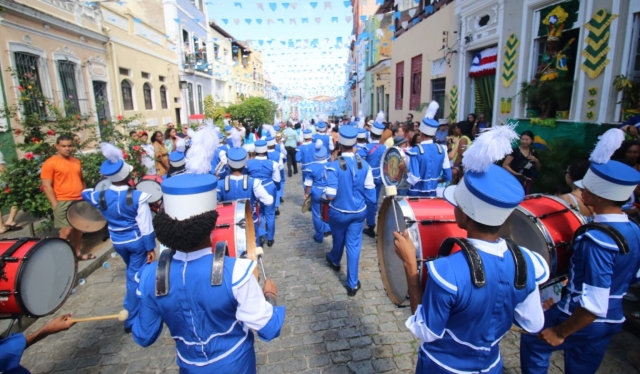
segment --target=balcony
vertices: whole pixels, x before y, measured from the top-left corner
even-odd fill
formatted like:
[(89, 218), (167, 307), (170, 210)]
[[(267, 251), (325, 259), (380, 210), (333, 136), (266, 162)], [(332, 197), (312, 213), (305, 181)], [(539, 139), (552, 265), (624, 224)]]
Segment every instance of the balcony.
[(212, 64), (208, 61), (206, 52), (198, 52), (194, 53), (184, 53), (183, 63), (184, 67), (186, 73), (197, 72), (195, 71), (211, 75), (213, 75), (213, 69)]

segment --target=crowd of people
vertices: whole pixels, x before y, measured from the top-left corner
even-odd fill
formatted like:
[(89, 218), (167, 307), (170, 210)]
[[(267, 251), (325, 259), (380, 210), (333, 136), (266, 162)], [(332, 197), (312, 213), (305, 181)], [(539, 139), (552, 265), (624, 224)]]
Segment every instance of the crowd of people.
[[(80, 163), (73, 156), (73, 140), (63, 135), (56, 140), (57, 153), (42, 165), (43, 188), (54, 209), (54, 224), (72, 245), (79, 261), (92, 257), (81, 253), (78, 241), (81, 236), (65, 219), (69, 203), (81, 198), (103, 212), (113, 244), (127, 265), (124, 307), (129, 313), (124, 327), (143, 348), (153, 344), (166, 324), (175, 340), (178, 366), (185, 372), (256, 372), (253, 330), (265, 341), (277, 338), (285, 321), (285, 306), (276, 306), (277, 286), (266, 278), (262, 289), (253, 273), (257, 264), (250, 259), (225, 257), (225, 247), (211, 241), (211, 232), (216, 229), (218, 202), (246, 199), (251, 207), (257, 246), (273, 247), (280, 204), (285, 202), (284, 185), (288, 177), (302, 186), (304, 199), (309, 201), (316, 243), (331, 237), (331, 250), (324, 256), (328, 267), (339, 273), (342, 257), (346, 254), (346, 294), (353, 298), (362, 287), (358, 272), (363, 235), (376, 237), (377, 209), (384, 190), (384, 156), (388, 148), (396, 146), (402, 157), (399, 168), (406, 177), (406, 186), (397, 190), (414, 197), (443, 197), (452, 207), (458, 227), (467, 232), (467, 239), (454, 239), (462, 251), (426, 263), (430, 277), (425, 285), (419, 278), (416, 250), (407, 232), (395, 232), (395, 251), (404, 265), (412, 316), (405, 322), (409, 331), (422, 341), (416, 373), (475, 372), (498, 373), (503, 369), (498, 342), (515, 324), (521, 328), (521, 366), (523, 373), (545, 373), (553, 350), (564, 350), (567, 372), (595, 373), (612, 336), (619, 332), (623, 321), (622, 302), (630, 283), (640, 281), (640, 227), (623, 212), (640, 182), (637, 164), (640, 146), (617, 128), (605, 133), (588, 160), (576, 160), (566, 167), (567, 192), (559, 196), (591, 223), (575, 236), (566, 296), (544, 313), (538, 288), (550, 278), (549, 264), (538, 254), (497, 235), (503, 224), (529, 191), (532, 180), (543, 170), (529, 130), (518, 135), (511, 126), (491, 126), (482, 115), (469, 114), (466, 121), (453, 124), (435, 118), (439, 106), (432, 101), (422, 121), (388, 123), (381, 112), (375, 119), (355, 118), (327, 122), (322, 117), (298, 123), (278, 121), (253, 128), (227, 119), (222, 131), (210, 124), (154, 132), (149, 143), (148, 132), (131, 132), (131, 147), (142, 147), (141, 161), (149, 174), (162, 178), (163, 205), (152, 219), (148, 193), (130, 188), (133, 168), (123, 160), (122, 150), (103, 142), (100, 147), (106, 159), (99, 170), (112, 184), (106, 191), (85, 190)], [(44, 336), (73, 326), (69, 315), (57, 318), (33, 336), (15, 335), (1, 342), (0, 358), (7, 353), (12, 359), (0, 360), (0, 372), (18, 367), (21, 351)], [(165, 248), (155, 262), (156, 237)]]

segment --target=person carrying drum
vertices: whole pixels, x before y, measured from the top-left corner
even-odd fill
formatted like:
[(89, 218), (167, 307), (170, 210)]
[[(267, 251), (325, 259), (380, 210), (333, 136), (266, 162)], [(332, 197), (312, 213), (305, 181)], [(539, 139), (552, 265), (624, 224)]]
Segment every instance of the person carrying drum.
[(373, 238), (375, 238), (376, 215), (378, 210), (378, 199), (383, 186), (380, 167), (383, 156), (387, 148), (385, 145), (380, 142), (381, 137), (385, 129), (384, 121), (384, 114), (381, 110), (378, 114), (371, 129), (371, 142), (366, 147), (366, 154), (364, 158), (371, 167), (373, 177), (375, 186), (375, 195), (374, 200), (367, 205), (367, 212), (366, 219), (367, 229), (364, 230), (363, 233)]
[(314, 145), (311, 140), (313, 136), (313, 132), (309, 129), (303, 130), (303, 143), (297, 147), (295, 156), (297, 162), (301, 164), (303, 187), (306, 191), (306, 187), (304, 186), (304, 182), (307, 178), (307, 175), (305, 171), (308, 167), (310, 165), (315, 162), (314, 151), (315, 150)]
[(215, 149), (214, 156), (211, 162), (211, 174), (215, 175), (219, 180), (224, 179), (227, 174), (226, 165), (227, 167), (227, 158), (226, 153), (231, 147), (226, 144), (226, 143), (220, 143)]
[(133, 326), (133, 340), (140, 345), (147, 348), (161, 336), (163, 323), (167, 325), (176, 344), (177, 363), (182, 373), (256, 373), (256, 359), (254, 349), (254, 329), (262, 340), (269, 341), (279, 336), (285, 317), (285, 307), (271, 305), (265, 298), (275, 298), (277, 291), (275, 284), (267, 278), (262, 291), (253, 273), (257, 263), (253, 260), (225, 256), (226, 244), (218, 242), (212, 254), (211, 233), (218, 219), (216, 194), (218, 181), (209, 171), (212, 154), (205, 145), (211, 143), (206, 139), (218, 137), (209, 125), (197, 132), (187, 156), (187, 173), (170, 178), (162, 183), (165, 211), (156, 216), (154, 223), (159, 239), (171, 249), (162, 252), (159, 261), (143, 268), (139, 274), (138, 295), (141, 306)]
[(439, 122), (434, 119), (436, 113), (439, 107), (438, 102), (432, 101), (428, 107), (425, 116), (419, 127), (421, 141), (405, 153), (409, 156), (408, 174), (407, 178), (410, 185), (408, 193), (409, 196), (436, 196), (437, 187), (439, 183), (450, 181), (452, 177), (451, 166), (447, 153), (447, 147), (434, 143), (434, 138), (439, 126)]
[(169, 162), (170, 166), (167, 172), (164, 177), (164, 179), (177, 175), (181, 174), (185, 172), (185, 154), (186, 144), (185, 139), (179, 138), (176, 142), (176, 149), (169, 154)]
[(375, 202), (375, 186), (371, 169), (368, 163), (359, 156), (353, 153), (353, 146), (355, 145), (358, 131), (354, 126), (341, 126), (339, 130), (339, 147), (342, 155), (336, 160), (325, 166), (327, 177), (327, 186), (325, 190), (326, 199), (330, 201), (329, 208), (329, 224), (333, 238), (333, 245), (331, 250), (326, 256), (327, 263), (334, 271), (339, 271), (342, 256), (346, 246), (347, 260), (347, 275), (346, 288), (349, 296), (354, 296), (361, 287), (358, 277), (358, 267), (362, 242), (362, 231), (367, 212), (366, 211), (367, 204)]
[(260, 247), (260, 239), (264, 234), (264, 226), (262, 222), (256, 214), (255, 206), (258, 202), (266, 206), (273, 205), (274, 199), (266, 190), (259, 179), (255, 179), (244, 173), (248, 155), (245, 149), (241, 148), (236, 149), (234, 148), (227, 153), (227, 157), (230, 174), (224, 179), (224, 183), (219, 183), (217, 194), (218, 201), (233, 201), (241, 199), (249, 199), (253, 216), (257, 242), (256, 244)]
[(82, 198), (100, 211), (103, 216), (107, 221), (109, 233), (114, 249), (122, 258), (127, 267), (126, 274), (126, 291), (123, 303), (124, 308), (130, 313), (124, 325), (126, 331), (130, 331), (134, 319), (138, 310), (138, 300), (135, 293), (137, 283), (134, 278), (137, 272), (147, 263), (152, 262), (155, 258), (155, 250), (156, 244), (150, 209), (147, 201), (152, 195), (136, 190), (131, 189), (128, 184), (133, 167), (124, 162), (121, 150), (108, 143), (101, 143), (100, 148), (106, 159), (100, 167), (100, 173), (110, 180), (111, 184), (107, 190), (99, 191), (92, 189), (87, 189), (82, 192)]
[(592, 207), (595, 213), (594, 221), (596, 225), (590, 224), (580, 227), (574, 237), (567, 295), (545, 312), (544, 330), (538, 335), (521, 335), (521, 365), (523, 373), (547, 373), (551, 353), (556, 350), (565, 350), (565, 372), (570, 373), (595, 373), (600, 365), (611, 338), (620, 331), (625, 320), (622, 305), (622, 300), (630, 284), (638, 282), (640, 263), (640, 227), (622, 212), (622, 207), (640, 181), (640, 173), (631, 166), (609, 159), (624, 140), (624, 133), (618, 129), (610, 129), (602, 136), (590, 157), (591, 165), (583, 179), (574, 183), (583, 190), (582, 194), (585, 204)]
[(315, 150), (314, 155), (316, 162), (308, 165), (303, 171), (303, 175), (307, 175), (304, 181), (305, 191), (305, 199), (311, 195), (311, 208), (312, 220), (315, 232), (314, 239), (317, 243), (322, 243), (324, 237), (331, 235), (329, 225), (323, 221), (321, 209), (321, 197), (324, 192), (327, 185), (327, 177), (325, 171), (325, 167), (327, 163), (327, 156), (326, 149), (320, 140), (315, 145)]
[[(467, 231), (467, 239), (447, 238), (440, 249), (441, 258), (425, 263), (429, 276), (423, 289), (419, 278), (415, 247), (407, 232), (394, 232), (396, 252), (403, 262), (409, 288), (410, 303), (413, 315), (404, 323), (412, 333), (422, 341), (418, 356), (417, 373), (440, 373), (463, 372), (502, 373), (499, 341), (515, 323), (527, 332), (536, 333), (542, 329), (544, 318), (538, 286), (549, 278), (549, 268), (541, 256), (499, 237), (498, 232), (512, 212), (524, 198), (524, 190), (515, 177), (493, 163), (510, 151), (511, 141), (518, 137), (511, 127), (502, 126), (482, 133), (463, 161), (469, 171), (458, 186), (449, 186), (445, 191), (445, 199), (454, 206), (454, 214), (458, 227)], [(449, 255), (454, 244), (460, 245), (463, 250)]]
[(326, 123), (325, 124), (324, 119), (321, 115), (320, 119), (316, 125), (317, 132), (312, 139), (315, 144), (317, 140), (321, 140), (323, 144), (327, 150), (327, 158), (329, 158), (335, 148), (333, 140), (331, 136), (327, 133), (328, 127)]
[[(250, 177), (260, 180), (262, 185), (275, 201), (277, 192), (277, 187), (280, 183), (280, 175), (278, 163), (272, 160), (267, 157), (267, 142), (262, 139), (255, 142), (256, 158), (247, 161), (246, 169)], [(267, 245), (269, 247), (273, 246), (275, 235), (275, 204), (267, 205), (260, 203), (260, 219), (265, 222)]]
[(284, 178), (284, 165), (283, 154), (279, 151), (276, 150), (276, 140), (268, 134), (265, 140), (267, 143), (267, 159), (274, 161), (277, 165), (278, 172), (280, 176), (280, 183), (277, 184), (276, 194), (274, 203), (275, 209), (275, 215), (277, 216), (280, 214), (279, 207), (282, 200), (281, 195), (284, 188), (285, 179)]

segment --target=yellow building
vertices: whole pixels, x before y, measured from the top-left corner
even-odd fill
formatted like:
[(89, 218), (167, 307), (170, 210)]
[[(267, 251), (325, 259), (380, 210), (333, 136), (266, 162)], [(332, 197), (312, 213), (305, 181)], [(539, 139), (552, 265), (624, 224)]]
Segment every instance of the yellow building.
[(264, 78), (261, 52), (252, 50), (250, 43), (240, 42), (233, 39), (232, 44), (233, 60), (234, 64), (232, 81), (235, 87), (235, 91), (236, 103), (241, 101), (242, 98), (255, 97), (264, 97)]
[[(0, 107), (15, 105), (19, 96), (19, 87), (28, 79), (42, 92), (43, 96), (63, 110), (64, 114), (75, 114), (83, 116), (92, 116), (96, 122), (111, 113), (98, 110), (99, 103), (110, 100), (113, 94), (113, 77), (108, 67), (107, 37), (101, 33), (101, 15), (98, 7), (89, 7), (80, 2), (74, 3), (49, 0), (35, 1), (18, 1), (0, 0), (0, 6), (4, 11), (0, 15), (0, 33), (3, 43), (0, 59), (1, 80)], [(9, 132), (9, 126), (18, 129), (21, 124), (0, 120), (0, 147), (6, 158), (15, 155), (13, 131)], [(31, 113), (38, 112), (47, 115), (46, 103), (34, 100), (26, 104), (23, 110)]]
[(109, 39), (107, 50), (110, 61), (110, 72), (114, 82), (112, 111), (117, 115), (131, 116), (142, 115), (141, 124), (151, 129), (157, 128), (164, 129), (166, 124), (171, 122), (175, 123), (180, 116), (181, 106), (181, 95), (178, 77), (178, 62), (175, 41), (166, 38), (163, 3), (153, 0), (138, 0), (119, 3), (99, 3), (103, 19), (103, 30)]

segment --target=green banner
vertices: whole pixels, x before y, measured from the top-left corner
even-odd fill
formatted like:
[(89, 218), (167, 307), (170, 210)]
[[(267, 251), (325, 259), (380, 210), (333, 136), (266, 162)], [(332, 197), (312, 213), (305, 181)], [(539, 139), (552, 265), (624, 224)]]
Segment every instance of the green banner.
[(557, 122), (555, 127), (544, 126), (532, 124), (529, 119), (509, 119), (508, 122), (513, 123), (517, 122), (516, 132), (521, 133), (527, 130), (533, 131), (535, 137), (534, 142), (535, 147), (541, 149), (547, 148), (552, 143), (554, 139), (561, 138), (571, 139), (574, 143), (582, 145), (591, 150), (597, 141), (597, 137), (613, 126), (595, 124), (591, 123), (567, 122)]

